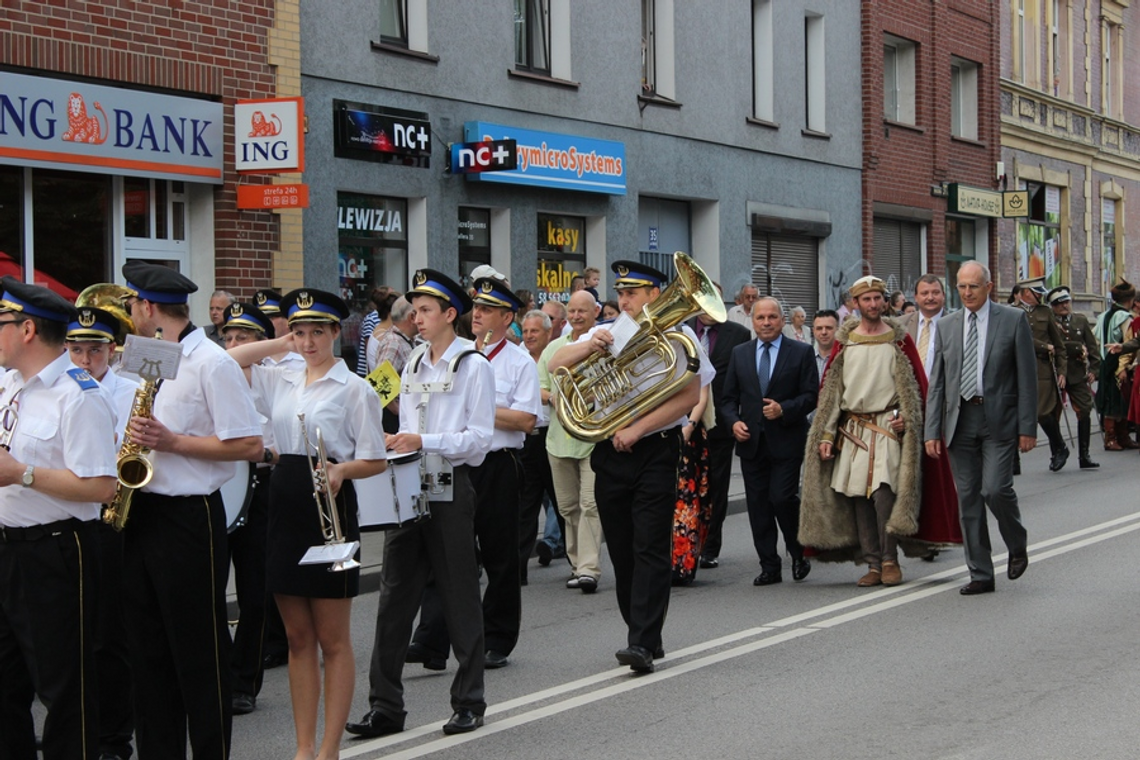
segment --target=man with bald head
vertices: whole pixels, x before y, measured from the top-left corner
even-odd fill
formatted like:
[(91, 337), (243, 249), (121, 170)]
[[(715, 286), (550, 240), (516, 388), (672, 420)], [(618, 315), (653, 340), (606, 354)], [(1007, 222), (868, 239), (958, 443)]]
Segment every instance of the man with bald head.
[[(558, 510), (565, 522), (564, 537), (567, 557), (571, 566), (571, 575), (566, 584), (567, 588), (578, 589), (585, 593), (594, 593), (600, 576), (600, 550), (602, 531), (594, 494), (594, 476), (590, 462), (593, 445), (574, 438), (567, 433), (556, 415), (551, 413), (549, 423), (546, 444)], [(549, 404), (553, 387), (548, 365), (551, 357), (563, 346), (576, 340), (595, 326), (600, 307), (593, 295), (584, 289), (571, 295), (566, 311), (570, 334), (552, 339), (539, 360), (539, 376), (543, 404)]]
[(1033, 336), (1021, 310), (990, 301), (992, 283), (989, 269), (977, 262), (966, 262), (957, 273), (957, 289), (964, 308), (940, 320), (927, 400), (924, 440), (928, 456), (942, 456), (944, 439), (957, 489), (966, 560), (972, 581), (959, 590), (965, 596), (995, 591), (994, 569), (985, 506), (993, 512), (1009, 552), (1008, 577), (1015, 581), (1027, 569), (1027, 533), (1020, 520), (1018, 500), (1013, 487), (1013, 467), (1017, 451), (1028, 452), (1036, 445), (1037, 409), (1037, 375)]

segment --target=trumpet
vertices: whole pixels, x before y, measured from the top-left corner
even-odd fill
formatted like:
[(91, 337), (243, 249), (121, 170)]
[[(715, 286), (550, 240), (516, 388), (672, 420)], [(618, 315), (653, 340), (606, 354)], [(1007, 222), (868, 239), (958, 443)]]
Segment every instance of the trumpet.
[[(128, 424), (117, 457), (117, 482), (114, 497), (102, 512), (101, 520), (121, 533), (127, 522), (135, 491), (146, 486), (154, 476), (154, 467), (148, 456), (150, 449), (133, 440)], [(134, 396), (128, 420), (136, 416), (148, 418), (153, 416), (153, 404), (158, 391), (158, 381), (144, 376)], [(161, 339), (163, 331), (157, 330), (155, 337)]]
[(12, 401), (0, 408), (0, 448), (6, 450), (10, 450), (12, 441), (19, 418), (18, 409), (18, 405), (14, 396)]
[[(316, 501), (325, 545), (344, 544), (345, 540), (336, 503), (329, 489), (328, 482), (328, 461), (322, 434), (319, 427), (314, 429), (315, 445), (311, 442), (305, 423), (305, 413), (298, 413), (304, 445), (314, 488), (313, 496)], [(334, 562), (329, 569), (333, 572), (339, 572), (359, 567), (360, 563), (351, 557), (343, 561)]]

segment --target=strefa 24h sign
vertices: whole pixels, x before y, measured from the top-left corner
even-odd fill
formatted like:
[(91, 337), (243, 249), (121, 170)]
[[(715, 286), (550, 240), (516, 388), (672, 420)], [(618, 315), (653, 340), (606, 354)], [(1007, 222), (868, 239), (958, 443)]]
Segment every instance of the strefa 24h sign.
[(61, 168), (106, 174), (134, 174), (186, 181), (222, 184), (223, 178), (224, 144), (222, 103), (41, 77), (0, 72), (0, 158), (32, 167)]

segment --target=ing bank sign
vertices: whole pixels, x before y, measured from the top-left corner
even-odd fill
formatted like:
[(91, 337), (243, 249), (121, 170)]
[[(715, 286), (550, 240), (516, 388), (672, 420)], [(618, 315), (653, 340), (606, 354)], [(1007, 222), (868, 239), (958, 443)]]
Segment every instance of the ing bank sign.
[(224, 144), (222, 103), (41, 77), (0, 72), (0, 159), (26, 166), (60, 168), (106, 174), (134, 174), (157, 178), (219, 184), (223, 181)]

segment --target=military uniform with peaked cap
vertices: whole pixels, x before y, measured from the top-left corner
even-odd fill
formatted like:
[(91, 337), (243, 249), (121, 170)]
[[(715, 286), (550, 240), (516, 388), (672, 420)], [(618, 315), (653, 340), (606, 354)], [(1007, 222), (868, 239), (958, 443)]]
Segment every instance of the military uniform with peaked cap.
[(1046, 291), (1043, 278), (1021, 281), (1018, 285), (1022, 292), (1027, 290), (1036, 294), (1038, 303), (1032, 306), (1020, 300), (1018, 304), (1025, 312), (1031, 329), (1036, 357), (1038, 413), (1039, 424), (1047, 435), (1052, 455), (1050, 469), (1054, 471), (1061, 469), (1070, 454), (1060, 430), (1061, 400), (1057, 382), (1057, 376), (1067, 377), (1068, 366), (1063, 336), (1051, 309), (1045, 305)]
[[(516, 646), (521, 626), (521, 582), (519, 548), (520, 506), (519, 498), (521, 477), (518, 457), (525, 443), (527, 434), (519, 430), (507, 430), (496, 425), (489, 452), (481, 465), (471, 469), (471, 480), (477, 495), (474, 529), (487, 582), (483, 598), (483, 623), (488, 667), (501, 667)], [(497, 408), (511, 412), (519, 411), (539, 416), (541, 399), (536, 365), (524, 349), (504, 336), (494, 344), (480, 347), (490, 362), (495, 379)], [(433, 589), (429, 588), (414, 642), (445, 659), (450, 645), (441, 607), (435, 599)], [(525, 305), (501, 278), (484, 276), (474, 282), (473, 307), (485, 306), (517, 313)]]
[(282, 295), (277, 291), (266, 289), (257, 291), (254, 295), (254, 304), (260, 309), (262, 313), (268, 316), (275, 316), (280, 314), (280, 303), (282, 299)]
[[(89, 559), (97, 554), (92, 527), (101, 510), (96, 497), (87, 502), (50, 496), (41, 486), (50, 476), (60, 483), (85, 486), (90, 493), (110, 492), (116, 470), (112, 410), (106, 394), (84, 370), (74, 367), (57, 342), (76, 311), (70, 303), (48, 289), (5, 277), (0, 298), (0, 328), (3, 332), (0, 360), (8, 369), (0, 374), (0, 417), (7, 439), (3, 456), (24, 475), (0, 489), (0, 665), (0, 758), (37, 757), (32, 708), (34, 694), (48, 707), (42, 745), (44, 760), (65, 760), (97, 756), (97, 721), (89, 719), (97, 710), (92, 628), (98, 596), (98, 573)], [(26, 319), (34, 317), (45, 329), (29, 339)], [(59, 331), (46, 341), (46, 331)]]
[[(219, 488), (235, 474), (232, 461), (195, 458), (166, 449), (151, 452), (154, 474), (148, 485), (136, 491), (124, 535), (124, 593), (135, 685), (136, 739), (140, 756), (183, 757), (188, 736), (194, 757), (227, 757), (229, 752), (231, 724), (230, 640), (225, 607), (225, 586), (228, 570), (226, 519)], [(245, 459), (254, 445), (260, 446), (261, 428), (248, 383), (236, 362), (185, 317), (156, 305), (148, 320), (139, 319), (149, 310), (144, 301), (157, 305), (183, 305), (198, 286), (170, 268), (131, 260), (121, 270), (137, 300), (131, 302), (132, 318), (142, 335), (164, 325), (166, 341), (178, 341), (182, 354), (176, 378), (164, 380), (154, 399), (152, 417), (172, 432), (220, 455)]]
[(1071, 292), (1068, 287), (1062, 286), (1050, 290), (1047, 296), (1048, 305), (1054, 310), (1055, 319), (1064, 338), (1067, 366), (1065, 391), (1078, 418), (1078, 446), (1080, 467), (1087, 469), (1099, 466), (1091, 460), (1089, 448), (1091, 435), (1091, 413), (1094, 401), (1089, 379), (1090, 374), (1095, 377), (1100, 369), (1100, 351), (1093, 329), (1085, 315), (1071, 311), (1066, 315), (1057, 314), (1057, 304), (1072, 304)]
[(222, 327), (222, 333), (231, 328), (240, 328), (254, 331), (269, 339), (276, 338), (275, 329), (268, 315), (264, 313), (256, 306), (236, 302), (227, 307), (225, 314), (225, 320)]

